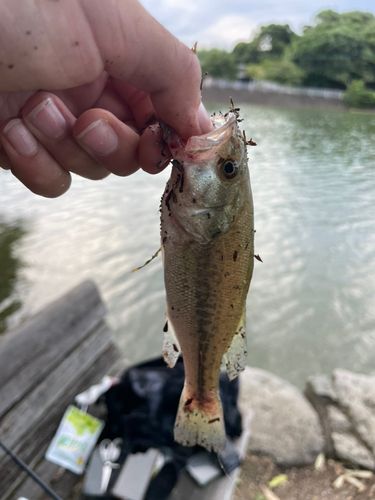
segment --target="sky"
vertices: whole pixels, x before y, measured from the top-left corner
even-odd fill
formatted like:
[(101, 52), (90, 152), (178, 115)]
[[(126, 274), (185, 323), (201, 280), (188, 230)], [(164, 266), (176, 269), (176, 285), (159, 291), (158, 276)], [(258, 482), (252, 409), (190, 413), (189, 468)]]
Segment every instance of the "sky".
[(239, 41), (249, 41), (260, 26), (273, 23), (280, 24), (288, 24), (296, 33), (301, 33), (303, 26), (312, 23), (315, 15), (325, 9), (330, 9), (340, 12), (359, 10), (375, 13), (375, 0), (315, 0), (313, 7), (311, 2), (304, 0), (140, 0), (143, 6), (162, 24), (178, 38), (190, 47), (197, 41), (198, 49), (216, 47), (231, 50)]

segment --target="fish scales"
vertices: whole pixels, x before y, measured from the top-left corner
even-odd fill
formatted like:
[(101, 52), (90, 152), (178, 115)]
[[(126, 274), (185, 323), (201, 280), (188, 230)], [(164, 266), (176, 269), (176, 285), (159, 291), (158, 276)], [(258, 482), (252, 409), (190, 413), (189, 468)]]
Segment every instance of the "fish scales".
[[(177, 340), (168, 340), (163, 351), (168, 364), (173, 365), (180, 346), (185, 368), (185, 382), (175, 426), (175, 437), (177, 441), (190, 446), (197, 444), (217, 451), (225, 447), (225, 435), (218, 380), (222, 359), (235, 343), (234, 358), (243, 360), (236, 365), (230, 357), (232, 379), (243, 367), (244, 352), (237, 354), (236, 349), (244, 350), (245, 343), (243, 322), (246, 298), (252, 274), (254, 257), (253, 236), (253, 207), (247, 165), (246, 147), (237, 127), (237, 116), (231, 112), (220, 120), (212, 134), (216, 140), (210, 141), (210, 134), (206, 134), (208, 147), (203, 148), (205, 136), (197, 138), (199, 147), (189, 145), (173, 147), (172, 141), (177, 142), (175, 137), (169, 137), (170, 148), (178, 162), (178, 168), (173, 167), (162, 202), (162, 246), (167, 303), (167, 316), (170, 327), (167, 337), (175, 333)], [(230, 169), (236, 164), (236, 175), (223, 171), (231, 162)], [(235, 336), (243, 337), (236, 347)]]
[[(252, 248), (245, 249), (248, 239), (244, 232), (237, 237), (238, 227), (244, 223), (251, 224), (251, 214), (246, 213), (239, 217), (238, 225), (234, 226), (224, 235), (205, 246), (198, 244), (192, 244), (185, 250), (182, 258), (173, 248), (169, 248), (170, 241), (166, 241), (164, 248), (166, 258), (169, 262), (166, 272), (166, 289), (170, 307), (169, 318), (175, 330), (190, 330), (191, 335), (179, 339), (184, 359), (191, 362), (186, 362), (187, 378), (199, 387), (200, 394), (214, 389), (217, 385), (217, 374), (221, 364), (222, 357), (229, 347), (232, 339), (230, 325), (239, 323), (243, 310), (243, 305), (248, 289), (248, 279), (243, 277), (251, 267), (253, 256)], [(238, 256), (236, 261), (232, 260), (235, 251)], [(202, 366), (197, 368), (196, 363), (200, 359)], [(210, 369), (215, 365), (215, 370)], [(199, 377), (199, 385), (196, 378)]]

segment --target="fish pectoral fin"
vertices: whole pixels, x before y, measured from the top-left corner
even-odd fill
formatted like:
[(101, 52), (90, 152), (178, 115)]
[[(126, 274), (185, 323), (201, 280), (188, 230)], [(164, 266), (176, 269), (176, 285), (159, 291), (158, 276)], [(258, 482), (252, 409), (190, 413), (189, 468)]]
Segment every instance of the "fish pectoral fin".
[(167, 321), (164, 328), (164, 335), (163, 348), (162, 352), (165, 363), (172, 369), (175, 365), (177, 360), (181, 352), (181, 349), (175, 334), (173, 328), (171, 321), (167, 317)]
[(230, 346), (224, 356), (224, 359), (229, 379), (232, 380), (237, 377), (239, 373), (245, 369), (247, 357), (247, 352), (246, 333), (245, 329), (246, 315), (246, 308), (244, 308), (243, 313), (240, 320)]

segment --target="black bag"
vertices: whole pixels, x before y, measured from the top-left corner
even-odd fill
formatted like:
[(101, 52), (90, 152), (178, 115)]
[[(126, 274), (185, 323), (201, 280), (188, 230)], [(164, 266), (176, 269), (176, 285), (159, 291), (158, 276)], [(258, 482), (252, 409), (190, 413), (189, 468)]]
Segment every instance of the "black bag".
[[(120, 383), (111, 388), (105, 395), (105, 399), (108, 411), (106, 424), (101, 438), (113, 439), (120, 436), (123, 440), (123, 449), (119, 462), (123, 463), (128, 453), (145, 452), (149, 447), (158, 448), (169, 447), (173, 453), (173, 461), (166, 464), (151, 484), (147, 495), (146, 500), (167, 498), (177, 480), (178, 474), (184, 466), (186, 459), (201, 447), (184, 447), (174, 441), (173, 429), (184, 381), (184, 368), (182, 358), (179, 358), (174, 368), (169, 369), (162, 358), (157, 359), (135, 366), (126, 371)], [(240, 436), (242, 431), (242, 419), (237, 404), (239, 386), (238, 378), (230, 382), (225, 371), (220, 376), (220, 395), (223, 407), (226, 435), (232, 438)]]

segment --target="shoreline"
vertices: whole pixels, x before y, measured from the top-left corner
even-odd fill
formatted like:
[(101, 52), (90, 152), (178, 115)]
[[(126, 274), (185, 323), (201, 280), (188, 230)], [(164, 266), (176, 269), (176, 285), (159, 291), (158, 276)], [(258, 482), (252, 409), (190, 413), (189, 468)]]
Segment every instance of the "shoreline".
[(258, 90), (252, 90), (228, 88), (208, 87), (202, 89), (202, 101), (207, 102), (228, 103), (231, 96), (236, 105), (247, 104), (251, 104), (272, 107), (302, 109), (321, 109), (337, 111), (345, 111), (369, 114), (375, 113), (375, 110), (355, 110), (346, 105), (342, 100), (326, 97), (302, 95), (285, 94), (274, 92), (265, 92)]

